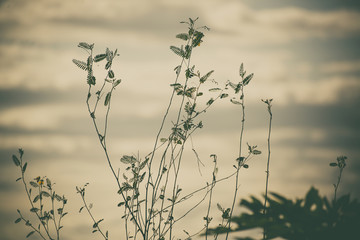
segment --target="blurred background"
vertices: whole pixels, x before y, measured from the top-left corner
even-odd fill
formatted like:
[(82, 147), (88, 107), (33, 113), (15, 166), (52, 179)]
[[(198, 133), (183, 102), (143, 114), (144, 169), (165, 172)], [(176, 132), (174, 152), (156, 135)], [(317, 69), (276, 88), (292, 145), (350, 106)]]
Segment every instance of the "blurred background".
[[(333, 198), (333, 183), (337, 182), (338, 169), (329, 167), (329, 163), (336, 161), (336, 156), (347, 155), (348, 160), (339, 189), (339, 195), (350, 193), (353, 198), (359, 198), (360, 168), (360, 3), (353, 1), (232, 0), (200, 0), (196, 1), (134, 0), (75, 0), (71, 1), (47, 0), (0, 0), (0, 235), (3, 240), (24, 239), (29, 230), (15, 223), (17, 207), (25, 213), (30, 208), (21, 184), (15, 181), (20, 174), (10, 158), (21, 147), (25, 152), (24, 158), (28, 163), (27, 176), (29, 180), (39, 176), (49, 177), (55, 183), (56, 191), (67, 196), (69, 215), (64, 218), (63, 239), (99, 239), (98, 235), (91, 233), (92, 222), (85, 213), (79, 214), (78, 209), (83, 205), (74, 188), (90, 182), (87, 194), (89, 201), (94, 203), (94, 213), (97, 218), (105, 218), (104, 227), (109, 229), (110, 237), (121, 237), (124, 229), (118, 224), (122, 213), (116, 206), (119, 201), (115, 184), (108, 168), (85, 105), (87, 91), (86, 74), (72, 63), (73, 58), (85, 61), (87, 54), (76, 46), (80, 42), (95, 43), (95, 54), (103, 53), (107, 47), (118, 50), (120, 55), (114, 63), (114, 74), (123, 80), (112, 99), (108, 146), (115, 166), (120, 167), (119, 159), (123, 154), (145, 156), (151, 150), (171, 93), (170, 85), (175, 79), (174, 67), (180, 63), (180, 59), (168, 49), (170, 45), (180, 46), (184, 42), (175, 38), (176, 34), (186, 31), (186, 26), (179, 21), (199, 17), (198, 24), (208, 26), (212, 30), (205, 32), (204, 42), (194, 51), (192, 62), (202, 74), (215, 69), (212, 78), (222, 86), (228, 80), (239, 82), (239, 66), (243, 62), (247, 71), (256, 74), (246, 89), (246, 121), (244, 142), (257, 146), (264, 153), (251, 159), (248, 170), (241, 171), (238, 201), (251, 195), (261, 196), (265, 187), (268, 115), (266, 106), (260, 99), (273, 98), (273, 114), (272, 147), (269, 190), (292, 198), (303, 197), (311, 185), (319, 188), (320, 194)], [(202, 176), (198, 172), (196, 158), (189, 147), (182, 174), (182, 188), (194, 187), (194, 182), (202, 185), (211, 179), (212, 160), (209, 154), (217, 154), (219, 163), (219, 176), (225, 176), (230, 172), (237, 156), (240, 120), (240, 108), (226, 99), (215, 104), (202, 119), (205, 126), (193, 136), (193, 143), (203, 163)], [(183, 229), (193, 233), (203, 226), (204, 206), (187, 220), (179, 223), (179, 238), (186, 238)], [(214, 203), (230, 206), (234, 185), (232, 180), (217, 187)], [(215, 207), (211, 214), (216, 222), (221, 217)], [(99, 74), (98, 81), (106, 75)]]

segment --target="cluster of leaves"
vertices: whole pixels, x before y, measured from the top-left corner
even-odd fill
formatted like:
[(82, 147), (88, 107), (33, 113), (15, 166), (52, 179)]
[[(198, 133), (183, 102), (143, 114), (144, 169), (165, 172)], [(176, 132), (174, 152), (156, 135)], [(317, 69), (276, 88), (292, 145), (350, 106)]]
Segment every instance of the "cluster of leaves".
[[(353, 237), (358, 235), (358, 226), (360, 226), (360, 203), (356, 200), (351, 200), (349, 195), (344, 195), (336, 201), (331, 202), (325, 197), (321, 197), (315, 188), (311, 187), (303, 199), (291, 200), (277, 193), (270, 193), (271, 197), (268, 198), (269, 205), (268, 212), (265, 216), (262, 211), (263, 207), (261, 200), (253, 196), (248, 200), (242, 199), (240, 205), (245, 208), (251, 213), (243, 213), (239, 216), (233, 217), (231, 221), (236, 224), (235, 228), (231, 229), (231, 232), (239, 232), (257, 228), (264, 228), (266, 225), (267, 239), (273, 239), (279, 237), (286, 239), (296, 240), (341, 239), (353, 239)], [(217, 228), (210, 230), (216, 233), (225, 233), (228, 229), (223, 228)], [(254, 238), (238, 238), (238, 239), (249, 240)]]
[[(48, 239), (50, 240), (55, 239), (59, 240), (60, 236), (60, 231), (63, 227), (61, 223), (62, 218), (68, 214), (64, 210), (67, 200), (64, 196), (58, 195), (54, 190), (54, 185), (49, 178), (42, 177), (38, 176), (31, 181), (29, 181), (30, 189), (25, 179), (25, 174), (27, 167), (27, 162), (23, 162), (23, 157), (24, 151), (19, 148), (19, 157), (13, 154), (12, 159), (14, 163), (21, 171), (21, 176), (16, 181), (20, 181), (24, 184), (25, 191), (31, 207), (29, 211), (33, 214), (39, 223), (36, 228), (33, 223), (23, 215), (19, 209), (17, 211), (20, 217), (15, 220), (15, 223), (24, 222), (31, 230), (26, 237), (28, 237), (36, 233), (43, 239)], [(55, 233), (51, 233), (50, 227), (54, 229)]]

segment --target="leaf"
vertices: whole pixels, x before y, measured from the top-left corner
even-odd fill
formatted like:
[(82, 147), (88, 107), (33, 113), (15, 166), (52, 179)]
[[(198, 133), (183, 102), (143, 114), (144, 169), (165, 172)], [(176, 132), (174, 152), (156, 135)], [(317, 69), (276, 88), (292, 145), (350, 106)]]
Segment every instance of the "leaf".
[(46, 179), (46, 183), (49, 188), (51, 187), (51, 180), (47, 178)]
[(112, 61), (110, 61), (106, 63), (105, 68), (107, 70), (111, 67), (112, 63)]
[(244, 82), (242, 82), (245, 87), (250, 81), (253, 77), (255, 75), (252, 73), (246, 77), (243, 81)]
[(55, 194), (55, 199), (60, 202), (62, 199), (59, 195)]
[(245, 164), (242, 166), (246, 169), (250, 167), (246, 164)]
[(88, 69), (88, 67), (86, 63), (82, 61), (75, 59), (71, 60), (73, 61), (73, 63), (81, 69), (87, 71)]
[(210, 106), (214, 101), (214, 99), (212, 98), (205, 104)]
[(114, 88), (120, 84), (121, 83), (121, 79), (118, 79), (118, 80), (114, 82), (113, 86)]
[(43, 191), (42, 190), (41, 195), (45, 197), (50, 197), (50, 194), (48, 192)]
[(107, 55), (105, 54), (98, 54), (100, 55), (96, 55), (94, 58), (94, 62), (98, 62), (101, 61), (107, 57)]
[(260, 150), (255, 150), (257, 149), (253, 150), (252, 152), (254, 155), (258, 155), (262, 153), (261, 152)]
[(39, 211), (39, 209), (35, 207), (34, 207), (30, 209), (30, 212), (35, 212)]
[(108, 74), (109, 78), (114, 78), (114, 72), (111, 70), (109, 70)]
[(244, 76), (246, 72), (245, 73), (243, 63), (241, 63), (239, 71), (239, 74), (242, 78)]
[(105, 99), (104, 104), (106, 107), (109, 103), (111, 98), (111, 92), (108, 92)]
[(329, 164), (331, 167), (336, 167), (337, 165), (338, 164), (334, 162)]
[(214, 71), (215, 70), (212, 70), (206, 74), (202, 77), (201, 77), (199, 81), (201, 82), (199, 83), (204, 83), (210, 76)]
[(221, 94), (220, 97), (221, 99), (224, 98), (228, 97), (229, 95), (225, 93)]
[(87, 83), (90, 85), (95, 85), (96, 83), (96, 78), (93, 76), (92, 71), (93, 70), (89, 69), (87, 77)]
[(181, 39), (186, 41), (187, 40), (189, 39), (189, 35), (185, 33), (179, 33), (181, 34), (177, 34), (176, 37), (177, 38)]
[(234, 104), (241, 105), (241, 102), (231, 99), (229, 100)]
[(167, 142), (168, 139), (166, 138), (162, 138), (161, 137), (160, 142)]
[(80, 42), (78, 45), (78, 47), (83, 48), (88, 50), (92, 50), (92, 49), (94, 45), (95, 44), (91, 44), (91, 45), (85, 42)]
[(221, 89), (219, 88), (212, 88), (208, 90), (210, 91), (208, 92), (214, 92), (221, 91)]
[(119, 160), (122, 162), (126, 164), (132, 164), (136, 162), (137, 162), (136, 158), (132, 156), (125, 155)]
[(19, 223), (21, 220), (21, 218), (19, 218), (15, 220), (15, 223)]
[(23, 165), (22, 172), (25, 173), (27, 166), (27, 162)]
[(184, 51), (183, 50), (179, 48), (174, 46), (170, 46), (170, 49), (176, 54), (181, 57), (184, 57), (185, 55)]
[(18, 158), (16, 157), (18, 156), (12, 155), (12, 158), (15, 165), (18, 166), (20, 165), (20, 162)]
[(221, 211), (223, 211), (224, 210), (220, 204), (218, 202), (217, 204), (217, 208)]
[(125, 204), (125, 202), (121, 202), (116, 206), (120, 207)]
[(30, 237), (34, 232), (35, 234), (35, 231), (32, 231), (28, 233), (26, 237), (26, 238)]
[(38, 184), (36, 182), (30, 181), (30, 185), (37, 188), (38, 186)]
[(36, 202), (40, 199), (40, 195), (38, 195), (34, 198), (33, 202), (35, 203)]
[(20, 177), (15, 180), (18, 181), (22, 179), (22, 177)]

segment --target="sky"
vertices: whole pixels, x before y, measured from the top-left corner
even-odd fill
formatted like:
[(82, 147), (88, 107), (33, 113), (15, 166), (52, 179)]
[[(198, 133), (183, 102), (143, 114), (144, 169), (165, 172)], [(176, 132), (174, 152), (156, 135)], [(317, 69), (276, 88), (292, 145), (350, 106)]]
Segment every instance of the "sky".
[[(183, 43), (175, 35), (185, 31), (187, 27), (179, 22), (198, 17), (198, 26), (207, 25), (211, 30), (205, 33), (204, 42), (195, 50), (191, 61), (202, 74), (214, 69), (212, 77), (221, 87), (228, 81), (239, 82), (239, 67), (242, 62), (248, 73), (254, 73), (254, 77), (246, 89), (246, 117), (244, 143), (257, 146), (264, 153), (251, 159), (248, 169), (241, 171), (238, 201), (251, 195), (260, 196), (264, 191), (267, 150), (267, 134), (269, 121), (266, 106), (261, 100), (273, 98), (273, 120), (271, 140), (270, 190), (292, 198), (303, 197), (311, 185), (317, 187), (322, 195), (333, 198), (333, 183), (337, 182), (338, 170), (328, 166), (343, 154), (348, 157), (339, 188), (339, 194), (350, 193), (353, 198), (360, 198), (358, 187), (360, 182), (360, 5), (357, 1), (231, 0), (168, 1), (162, 0), (104, 1), (84, 0), (63, 1), (55, 0), (0, 0), (0, 233), (3, 240), (24, 239), (28, 231), (24, 226), (14, 224), (18, 208), (25, 212), (30, 208), (21, 184), (14, 181), (20, 176), (10, 157), (21, 147), (25, 152), (24, 158), (28, 163), (27, 178), (31, 180), (37, 176), (46, 176), (56, 183), (57, 192), (65, 194), (69, 200), (69, 216), (64, 217), (63, 239), (99, 239), (91, 231), (91, 222), (87, 215), (77, 213), (82, 203), (74, 188), (89, 182), (88, 193), (89, 201), (94, 202), (94, 212), (99, 218), (104, 217), (104, 222), (112, 236), (122, 236), (118, 226), (121, 213), (117, 212), (116, 187), (95, 134), (85, 103), (87, 91), (86, 74), (72, 63), (72, 59), (84, 60), (88, 55), (76, 46), (81, 42), (95, 43), (94, 53), (103, 53), (107, 47), (117, 49), (120, 55), (114, 63), (113, 71), (122, 81), (113, 95), (109, 124), (109, 151), (115, 165), (121, 167), (118, 160), (123, 155), (139, 155), (143, 157), (151, 151), (171, 92), (170, 84), (175, 80), (174, 68), (181, 59), (169, 50), (171, 45), (179, 46)], [(193, 144), (205, 165), (202, 176), (198, 176), (197, 161), (189, 146), (182, 176), (184, 188), (207, 181), (211, 176), (207, 170), (212, 168), (210, 154), (217, 154), (219, 161), (219, 176), (226, 176), (231, 170), (237, 155), (241, 116), (241, 109), (225, 99), (214, 104), (202, 118), (204, 127), (193, 136)], [(220, 185), (215, 200), (225, 206), (230, 204), (233, 189), (231, 181)], [(194, 232), (203, 226), (201, 212), (194, 214), (188, 222), (180, 223), (180, 227)], [(184, 233), (180, 230), (178, 237), (184, 239)], [(214, 218), (219, 219), (220, 215), (214, 210)], [(99, 68), (99, 80), (103, 73)]]

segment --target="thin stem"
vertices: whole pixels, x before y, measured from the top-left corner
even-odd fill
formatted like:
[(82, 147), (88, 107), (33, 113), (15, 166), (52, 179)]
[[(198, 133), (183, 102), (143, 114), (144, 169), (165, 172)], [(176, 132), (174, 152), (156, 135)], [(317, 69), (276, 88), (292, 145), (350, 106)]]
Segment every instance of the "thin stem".
[(103, 233), (98, 224), (98, 223), (93, 216), (85, 200), (85, 196), (84, 198), (85, 192), (81, 192), (80, 195), (81, 193), (82, 200), (84, 204), (84, 206), (86, 209), (93, 222), (94, 223), (93, 228), (97, 228), (95, 229), (98, 230), (105, 240), (109, 240), (108, 239), (104, 233)]
[[(236, 174), (235, 186), (234, 195), (230, 212), (229, 217), (228, 223), (227, 223), (229, 231), (226, 232), (226, 237), (225, 239), (227, 240), (228, 238), (231, 227), (231, 220), (235, 204), (237, 196), (237, 194), (239, 186), (239, 174), (241, 166), (242, 161), (238, 160), (238, 162)], [(241, 102), (242, 116), (240, 133), (239, 146), (239, 154), (238, 156), (240, 160), (242, 153), (242, 142), (244, 129), (245, 119), (245, 114), (244, 95), (244, 87), (242, 84), (241, 89)]]
[(337, 192), (341, 179), (343, 168), (339, 168), (339, 174), (337, 184), (335, 185), (334, 196), (334, 202), (336, 202), (337, 196)]
[(34, 231), (38, 233), (42, 239), (46, 240), (46, 239), (42, 234), (40, 231), (41, 230), (36, 229), (32, 224), (30, 224), (29, 220), (26, 220), (22, 215), (20, 212), (18, 212), (20, 216), (20, 217), (26, 224), (26, 226), (28, 226), (32, 228), (33, 230)]
[(212, 201), (212, 195), (213, 189), (215, 185), (216, 181), (217, 161), (217, 157), (216, 155), (212, 155), (214, 158), (214, 164), (213, 175), (211, 187), (210, 192), (209, 201), (208, 206), (207, 213), (205, 221), (206, 221), (206, 224), (205, 229), (206, 227), (205, 234), (205, 240), (209, 239), (208, 238), (208, 232), (209, 224), (211, 220), (209, 217)]
[[(271, 103), (272, 99), (270, 100), (265, 100), (264, 102), (268, 105), (269, 119), (269, 126), (267, 144), (268, 142), (268, 153), (267, 164), (266, 177), (265, 194), (265, 198), (263, 208), (264, 206), (263, 213), (265, 217), (267, 213), (266, 208), (267, 210), (266, 204), (267, 206), (268, 196), (268, 191), (269, 175), (270, 157), (271, 152), (270, 147), (271, 128), (272, 126), (272, 118)], [(263, 237), (263, 239), (266, 239), (266, 226), (264, 226)]]

